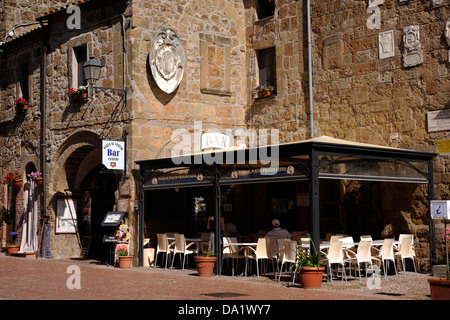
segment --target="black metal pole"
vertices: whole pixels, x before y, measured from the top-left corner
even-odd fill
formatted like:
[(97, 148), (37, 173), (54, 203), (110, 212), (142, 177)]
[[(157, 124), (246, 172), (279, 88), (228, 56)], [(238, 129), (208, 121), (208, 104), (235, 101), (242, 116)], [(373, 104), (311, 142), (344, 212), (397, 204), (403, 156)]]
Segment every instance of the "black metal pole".
[(214, 241), (215, 252), (217, 258), (215, 267), (215, 271), (216, 275), (221, 275), (221, 270), (222, 252), (221, 243), (220, 239), (222, 234), (221, 229), (220, 204), (220, 189), (219, 178), (220, 180), (219, 171), (219, 167), (216, 165), (214, 168), (214, 192), (215, 206), (214, 211), (215, 227), (214, 234), (215, 232)]
[(320, 251), (320, 223), (319, 200), (319, 182), (318, 169), (319, 165), (318, 160), (318, 155), (317, 151), (312, 148), (309, 155), (309, 160), (310, 178), (309, 182), (310, 186), (310, 231), (311, 239), (314, 244), (315, 249)]
[(433, 172), (433, 160), (429, 160), (428, 163), (428, 205), (429, 227), (429, 233), (430, 255), (430, 263), (431, 269), (436, 263), (436, 253), (435, 232), (435, 221), (431, 217), (431, 201), (434, 200), (434, 195)]
[(139, 216), (139, 245), (138, 249), (139, 267), (143, 267), (144, 258), (143, 249), (144, 251), (143, 245), (144, 247), (144, 225), (145, 221), (144, 217), (145, 213), (144, 208), (144, 187), (143, 189), (144, 181), (144, 169), (141, 165), (140, 167), (139, 174), (139, 208), (138, 212)]

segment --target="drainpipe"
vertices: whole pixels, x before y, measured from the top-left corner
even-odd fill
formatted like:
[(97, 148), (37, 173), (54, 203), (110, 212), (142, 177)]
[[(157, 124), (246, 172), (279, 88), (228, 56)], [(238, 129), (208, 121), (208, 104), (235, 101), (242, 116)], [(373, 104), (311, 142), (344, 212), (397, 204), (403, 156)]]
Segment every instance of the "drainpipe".
[(47, 215), (45, 214), (46, 210), (47, 179), (46, 168), (46, 72), (47, 44), (47, 31), (44, 26), (42, 45), (41, 60), (40, 82), (41, 82), (40, 90), (41, 88), (40, 97), (40, 105), (41, 119), (40, 123), (41, 133), (40, 141), (41, 145), (40, 152), (40, 165), (43, 178), (42, 198), (41, 205), (41, 217)]
[(308, 43), (308, 64), (309, 86), (309, 93), (310, 115), (310, 122), (311, 138), (315, 138), (314, 118), (313, 94), (312, 69), (312, 47), (311, 32), (312, 34), (311, 27), (311, 7), (310, 0), (307, 0), (307, 21)]

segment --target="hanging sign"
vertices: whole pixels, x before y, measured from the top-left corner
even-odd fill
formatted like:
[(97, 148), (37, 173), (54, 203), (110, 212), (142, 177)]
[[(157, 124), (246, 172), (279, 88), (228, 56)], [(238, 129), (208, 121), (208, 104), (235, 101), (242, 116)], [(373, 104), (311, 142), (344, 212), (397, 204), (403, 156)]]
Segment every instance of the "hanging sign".
[(201, 142), (202, 150), (206, 149), (215, 148), (222, 149), (229, 148), (230, 146), (230, 137), (224, 134), (218, 133), (208, 132), (210, 133), (206, 133), (202, 134), (201, 138)]
[(120, 170), (124, 170), (125, 164), (125, 142), (121, 141), (114, 141), (102, 140), (102, 164), (108, 168), (106, 169)]
[(446, 200), (432, 200), (431, 203), (431, 218), (434, 219), (450, 219), (450, 201)]

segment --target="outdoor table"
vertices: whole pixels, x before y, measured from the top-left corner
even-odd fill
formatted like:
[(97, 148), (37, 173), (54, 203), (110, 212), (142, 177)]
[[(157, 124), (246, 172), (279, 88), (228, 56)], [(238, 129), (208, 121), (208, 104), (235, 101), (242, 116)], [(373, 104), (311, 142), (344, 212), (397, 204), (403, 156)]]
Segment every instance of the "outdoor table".
[[(199, 250), (201, 242), (202, 243), (206, 243), (208, 242), (203, 239), (199, 238), (185, 238), (185, 239), (187, 243), (195, 242), (198, 250)], [(170, 241), (175, 241), (175, 237), (168, 237), (166, 238)]]
[[(257, 245), (257, 243), (255, 242), (239, 242), (237, 243), (228, 243), (224, 245), (224, 247), (228, 246), (232, 246), (234, 245), (239, 246), (243, 246), (244, 248), (246, 263), (247, 266), (248, 258), (248, 254), (247, 254), (249, 249), (247, 248), (252, 247), (256, 247)], [(245, 267), (245, 276), (247, 276), (247, 271)]]

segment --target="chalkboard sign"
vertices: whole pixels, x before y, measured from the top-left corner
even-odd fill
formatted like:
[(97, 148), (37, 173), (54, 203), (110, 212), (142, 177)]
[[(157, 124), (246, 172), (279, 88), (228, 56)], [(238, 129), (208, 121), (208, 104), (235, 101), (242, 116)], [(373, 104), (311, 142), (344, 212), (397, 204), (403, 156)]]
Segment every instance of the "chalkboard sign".
[(91, 237), (89, 236), (83, 236), (82, 243), (81, 251), (80, 254), (80, 258), (87, 259), (90, 243)]
[(110, 236), (104, 235), (103, 240), (104, 243), (117, 243), (119, 241), (119, 237), (117, 236)]

